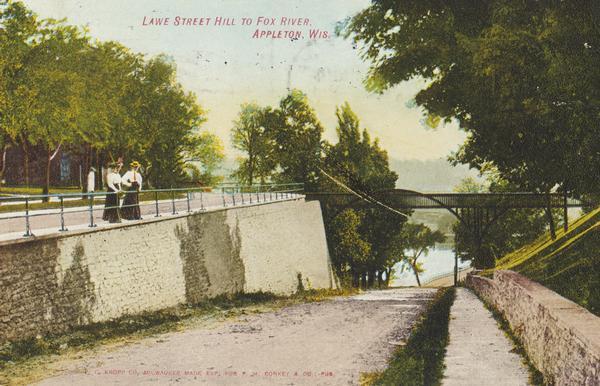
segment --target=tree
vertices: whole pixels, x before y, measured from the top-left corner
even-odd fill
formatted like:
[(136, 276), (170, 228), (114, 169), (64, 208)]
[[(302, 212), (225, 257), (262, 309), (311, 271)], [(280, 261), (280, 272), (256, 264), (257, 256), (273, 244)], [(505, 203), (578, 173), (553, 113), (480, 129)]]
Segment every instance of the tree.
[(29, 149), (26, 131), (32, 118), (28, 108), (28, 103), (17, 96), (23, 87), (21, 83), (22, 73), (28, 62), (32, 48), (39, 40), (39, 30), (40, 26), (34, 14), (19, 2), (0, 1), (0, 56), (0, 64), (2, 72), (0, 78), (0, 96), (1, 100), (0, 107), (0, 129), (5, 139), (4, 152), (11, 142), (20, 145), (23, 149), (25, 156), (24, 175), (27, 186), (29, 183)]
[(439, 231), (433, 231), (424, 224), (418, 224), (408, 223), (404, 225), (398, 239), (394, 242), (401, 245), (404, 252), (403, 260), (411, 269), (415, 275), (418, 286), (421, 286), (419, 274), (423, 272), (422, 263), (417, 261), (422, 255), (427, 255), (430, 249), (434, 247), (436, 243), (441, 243), (445, 241), (444, 235)]
[(394, 85), (415, 77), (429, 79), (427, 87), (418, 93), (415, 100), (431, 116), (448, 121), (456, 119), (469, 136), (462, 148), (454, 155), (453, 160), (484, 170), (491, 164), (497, 168), (502, 177), (522, 190), (548, 192), (556, 187), (577, 196), (598, 190), (600, 182), (590, 170), (597, 170), (600, 163), (600, 89), (588, 85), (600, 83), (600, 72), (597, 65), (600, 58), (600, 3), (592, 0), (580, 2), (523, 2), (495, 0), (482, 2), (442, 2), (435, 0), (380, 0), (354, 16), (344, 31), (361, 46), (363, 58), (372, 63), (367, 83), (368, 89), (381, 92)]
[(320, 174), (318, 168), (321, 162), (321, 135), (324, 130), (314, 111), (310, 106), (306, 94), (295, 89), (280, 101), (279, 108), (274, 112), (273, 119), (270, 125), (269, 130), (276, 145), (275, 150), (275, 157), (281, 170), (277, 177), (281, 182), (297, 182), (304, 183), (305, 189), (310, 191), (317, 186)]
[(218, 181), (214, 174), (215, 169), (220, 165), (224, 158), (224, 150), (223, 145), (220, 139), (217, 135), (207, 132), (199, 132), (194, 139), (194, 144), (188, 153), (188, 162), (194, 162), (187, 165), (196, 175), (192, 175), (192, 181), (197, 182), (205, 186), (211, 186)]
[[(371, 140), (368, 130), (360, 128), (360, 121), (347, 102), (335, 110), (338, 121), (336, 129), (338, 141), (335, 145), (325, 145), (325, 158), (323, 164), (325, 168), (340, 181), (355, 191), (369, 195), (373, 195), (380, 191), (394, 188), (397, 174), (390, 170), (387, 153), (381, 149), (377, 140)], [(384, 272), (388, 281), (391, 271), (388, 246), (393, 237), (400, 232), (406, 218), (381, 207), (359, 208), (354, 211), (360, 214), (361, 221), (359, 229), (360, 237), (370, 245), (370, 252), (367, 259), (359, 266), (352, 267), (353, 271), (359, 274), (365, 287), (373, 287), (376, 277), (382, 285)], [(321, 189), (328, 191), (341, 189), (331, 181), (320, 181)], [(340, 221), (336, 218), (330, 220), (325, 207), (327, 221)]]
[(346, 209), (337, 216), (331, 221), (326, 224), (328, 229), (328, 239), (332, 256), (332, 263), (342, 278), (346, 278), (348, 272), (350, 275), (352, 286), (359, 287), (359, 277), (361, 269), (365, 267), (371, 251), (371, 247), (369, 243), (364, 240), (359, 229), (361, 225), (361, 215), (353, 209)]
[[(545, 210), (535, 209), (514, 209), (506, 212), (487, 228), (482, 237), (480, 246), (469, 228), (461, 222), (456, 222), (452, 228), (455, 235), (455, 248), (462, 261), (471, 260), (473, 266), (479, 269), (493, 267), (496, 260), (506, 254), (532, 242), (547, 229), (547, 219)], [(487, 173), (485, 182), (479, 183), (468, 177), (454, 189), (458, 192), (481, 193), (489, 192), (498, 193), (514, 192), (516, 187), (500, 177), (498, 173), (491, 171)], [(552, 213), (556, 223), (561, 222), (559, 213)]]
[(84, 86), (80, 76), (77, 72), (77, 55), (86, 47), (87, 39), (81, 37), (77, 28), (66, 26), (52, 22), (46, 22), (41, 25), (39, 39), (39, 43), (32, 48), (28, 56), (28, 60), (15, 80), (19, 82), (14, 94), (15, 99), (20, 99), (22, 104), (27, 106), (28, 114), (31, 118), (26, 129), (28, 142), (33, 145), (40, 145), (44, 148), (46, 157), (45, 183), (42, 193), (47, 195), (49, 191), (51, 164), (63, 144), (69, 143), (74, 144), (81, 143), (81, 137), (77, 129), (76, 120), (81, 104), (81, 92)]
[(238, 159), (238, 168), (234, 174), (240, 182), (251, 185), (258, 179), (262, 182), (269, 179), (276, 166), (276, 162), (274, 154), (275, 149), (275, 145), (268, 131), (269, 125), (273, 118), (273, 113), (270, 107), (262, 108), (254, 103), (242, 105), (238, 118), (235, 122), (231, 135), (234, 148), (245, 153), (245, 157)]

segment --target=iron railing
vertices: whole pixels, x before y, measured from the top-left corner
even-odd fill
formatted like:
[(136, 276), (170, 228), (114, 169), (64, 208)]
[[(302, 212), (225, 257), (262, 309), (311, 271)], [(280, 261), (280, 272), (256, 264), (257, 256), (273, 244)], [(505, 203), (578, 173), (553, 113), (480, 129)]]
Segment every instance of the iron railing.
[[(124, 208), (137, 205), (105, 206), (106, 197), (112, 192), (96, 192), (92, 193), (61, 193), (42, 195), (0, 195), (0, 209), (20, 204), (17, 209), (0, 212), (0, 238), (5, 238), (11, 234), (24, 230), (23, 237), (32, 237), (34, 228), (48, 230), (51, 224), (39, 218), (58, 217), (56, 224), (60, 232), (68, 231), (67, 225), (94, 227), (102, 220), (98, 213), (107, 209)], [(176, 188), (143, 190), (139, 192), (139, 206), (142, 217), (152, 216), (157, 217), (168, 214), (175, 215), (182, 211), (188, 213), (220, 208), (252, 205), (301, 198), (304, 188), (302, 183), (291, 183), (287, 184), (266, 184), (246, 186), (231, 184), (224, 184), (214, 187)], [(129, 194), (137, 193), (132, 191), (117, 192), (122, 199)], [(49, 201), (47, 205), (37, 205), (35, 201)], [(35, 206), (44, 206), (36, 210)]]

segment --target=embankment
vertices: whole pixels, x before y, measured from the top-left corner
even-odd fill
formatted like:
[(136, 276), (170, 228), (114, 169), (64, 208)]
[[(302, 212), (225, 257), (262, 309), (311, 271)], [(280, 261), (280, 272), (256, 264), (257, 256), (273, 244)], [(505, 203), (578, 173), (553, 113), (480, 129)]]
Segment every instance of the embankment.
[(466, 284), (482, 298), (501, 312), (509, 323), (512, 331), (522, 343), (531, 361), (549, 383), (559, 385), (600, 385), (600, 318), (573, 302), (515, 272), (509, 271), (495, 271), (493, 279), (469, 274)]
[(143, 221), (138, 223), (0, 243), (0, 342), (43, 334), (63, 332), (74, 326), (105, 321), (125, 315), (157, 310), (183, 303), (195, 303), (214, 296), (239, 292), (268, 291), (279, 294), (289, 294), (297, 290), (300, 279), (304, 288), (330, 288), (334, 286), (319, 203), (298, 200), (278, 203), (233, 208)]

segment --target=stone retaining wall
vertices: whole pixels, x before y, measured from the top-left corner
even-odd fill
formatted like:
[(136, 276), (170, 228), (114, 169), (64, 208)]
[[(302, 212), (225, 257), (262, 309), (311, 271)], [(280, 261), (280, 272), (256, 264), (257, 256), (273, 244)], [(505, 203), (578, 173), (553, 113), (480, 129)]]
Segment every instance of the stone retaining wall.
[(222, 294), (263, 291), (287, 295), (297, 290), (300, 277), (304, 288), (330, 288), (334, 286), (319, 201), (308, 202), (297, 200), (146, 220), (134, 223), (0, 243), (0, 342), (49, 333), (63, 332), (74, 326), (105, 321), (125, 315), (157, 310), (183, 303), (192, 303)]
[(600, 385), (600, 318), (571, 301), (515, 272), (509, 271), (496, 271), (493, 280), (475, 275), (469, 275), (466, 282), (480, 297), (504, 314), (516, 336), (521, 340), (533, 364), (543, 373), (545, 378), (557, 385)]

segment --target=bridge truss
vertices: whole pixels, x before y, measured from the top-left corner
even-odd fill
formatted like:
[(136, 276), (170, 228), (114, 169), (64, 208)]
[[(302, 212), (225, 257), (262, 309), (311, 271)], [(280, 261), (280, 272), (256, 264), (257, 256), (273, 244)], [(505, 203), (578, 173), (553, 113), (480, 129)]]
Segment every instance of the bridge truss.
[(493, 224), (511, 209), (562, 209), (564, 218), (563, 225), (566, 231), (568, 227), (567, 209), (581, 207), (585, 204), (569, 197), (562, 193), (551, 193), (547, 194), (526, 192), (482, 193), (423, 193), (415, 191), (402, 189), (394, 189), (377, 192), (361, 197), (351, 193), (331, 193), (325, 192), (305, 193), (307, 200), (319, 200), (327, 213), (333, 217), (348, 208), (372, 207), (381, 204), (396, 210), (445, 209), (454, 215), (470, 232), (477, 245), (477, 249), (481, 251), (483, 240)]

